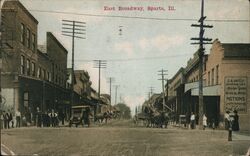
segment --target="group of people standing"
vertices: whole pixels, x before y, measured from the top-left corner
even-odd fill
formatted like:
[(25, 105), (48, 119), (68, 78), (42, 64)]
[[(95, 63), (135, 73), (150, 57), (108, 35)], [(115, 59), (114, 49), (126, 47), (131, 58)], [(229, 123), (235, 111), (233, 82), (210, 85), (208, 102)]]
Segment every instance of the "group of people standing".
[(21, 114), (19, 110), (19, 109), (14, 113), (13, 114), (14, 110), (12, 109), (10, 110), (9, 108), (8, 111), (3, 110), (1, 114), (1, 118), (0, 116), (1, 122), (1, 129), (5, 129), (14, 128), (14, 119), (16, 119), (16, 123), (15, 127), (20, 127), (21, 125)]
[[(230, 129), (234, 131), (239, 131), (239, 118), (238, 114), (236, 110), (235, 110), (232, 112), (226, 111), (224, 118), (225, 124), (225, 129), (228, 130)], [(194, 113), (192, 111), (190, 118), (190, 125), (191, 129), (195, 129), (196, 121), (196, 117)], [(207, 123), (208, 118), (207, 118), (206, 114), (203, 114), (202, 121), (203, 129), (205, 130), (208, 125), (208, 121)], [(215, 122), (212, 118), (211, 123), (210, 127), (211, 126), (214, 130), (215, 128)]]
[(35, 119), (35, 123), (37, 127), (58, 127), (59, 125), (60, 119), (62, 123), (62, 125), (64, 125), (65, 115), (64, 113), (60, 113), (56, 112), (53, 108), (51, 111), (45, 111), (44, 113), (40, 111), (39, 107), (37, 107), (37, 110), (35, 116), (36, 116)]
[[(190, 118), (190, 127), (191, 129), (195, 129), (196, 125), (197, 118), (196, 117), (194, 113), (192, 111)], [(202, 122), (203, 130), (205, 130), (208, 126), (208, 121), (207, 123), (208, 118), (207, 118), (206, 114), (203, 114), (202, 118)], [(211, 123), (210, 125), (214, 130), (215, 128), (215, 122), (213, 118), (210, 123)]]
[(234, 109), (233, 113), (229, 111), (226, 111), (224, 118), (225, 118), (225, 129), (228, 130), (239, 131), (239, 119), (238, 112), (235, 110)]
[(61, 124), (64, 125), (65, 117), (65, 113), (61, 112), (57, 112), (53, 109), (43, 112), (41, 111), (39, 107), (37, 107), (35, 112), (33, 114), (31, 110), (31, 109), (26, 108), (22, 114), (18, 108), (15, 112), (14, 109), (8, 109), (6, 112), (5, 110), (1, 111), (0, 118), (0, 128), (3, 129), (7, 129), (17, 127), (17, 128), (23, 126), (31, 126), (31, 125), (39, 127), (58, 127), (59, 125), (60, 120), (61, 122)]

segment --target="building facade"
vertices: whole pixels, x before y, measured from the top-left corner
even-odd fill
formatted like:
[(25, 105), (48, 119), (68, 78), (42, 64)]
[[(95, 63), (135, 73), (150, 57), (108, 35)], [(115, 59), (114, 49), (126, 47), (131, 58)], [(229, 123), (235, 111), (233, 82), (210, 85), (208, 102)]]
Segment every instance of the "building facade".
[[(38, 22), (19, 1), (12, 0), (14, 1), (5, 1), (3, 5), (2, 11), (4, 19), (3, 26), (13, 33), (13, 37), (9, 40), (6, 39), (6, 44), (10, 48), (3, 49), (2, 56), (3, 68), (1, 74), (1, 82), (2, 96), (7, 100), (2, 109), (10, 109), (15, 110), (19, 109), (23, 115), (29, 112), (33, 114), (35, 113), (37, 106), (43, 111), (54, 109), (57, 111), (69, 112), (69, 92), (66, 88), (67, 71), (67, 51), (52, 33), (48, 32), (45, 47), (43, 50), (39, 50), (37, 44), (37, 28)], [(9, 38), (9, 33), (6, 32), (2, 34), (4, 38)]]
[[(208, 123), (210, 126), (213, 122), (219, 127), (224, 127), (224, 115), (226, 111), (232, 112), (236, 110), (238, 112), (240, 125), (241, 130), (250, 130), (250, 94), (248, 91), (250, 88), (250, 44), (228, 43), (221, 43), (217, 38), (213, 43), (209, 54), (204, 56), (203, 75), (203, 95), (204, 111), (208, 118)], [(179, 70), (177, 73), (171, 80), (169, 86), (170, 95), (173, 91), (176, 93), (172, 93), (176, 99), (176, 114), (186, 114), (188, 117), (192, 111), (197, 115), (197, 119), (198, 121), (199, 101), (198, 103), (199, 89), (198, 85), (199, 79), (198, 73), (199, 71), (199, 62), (197, 53), (195, 53), (193, 58), (189, 60), (186, 67), (181, 75), (184, 76), (182, 83), (179, 83), (181, 79), (177, 77)], [(177, 88), (173, 90), (175, 83)], [(180, 86), (184, 83), (183, 87)]]
[(248, 91), (250, 88), (250, 44), (228, 43), (221, 43), (217, 38), (213, 43), (211, 50), (206, 63), (207, 67), (205, 73), (206, 87), (211, 89), (207, 91), (219, 97), (217, 100), (217, 110), (221, 124), (223, 121), (224, 113), (227, 111), (233, 112), (235, 109), (239, 115), (239, 121), (241, 130), (250, 130), (250, 92)]

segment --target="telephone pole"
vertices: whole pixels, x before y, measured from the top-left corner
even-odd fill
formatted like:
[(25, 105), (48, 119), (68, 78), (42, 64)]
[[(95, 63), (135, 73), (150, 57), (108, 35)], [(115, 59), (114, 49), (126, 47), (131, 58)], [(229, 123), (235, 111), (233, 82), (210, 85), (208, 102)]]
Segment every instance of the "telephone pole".
[(67, 36), (72, 38), (72, 59), (71, 76), (71, 98), (70, 103), (72, 107), (74, 100), (74, 52), (75, 38), (84, 39), (86, 38), (81, 36), (85, 35), (86, 27), (86, 23), (84, 22), (68, 20), (62, 20), (62, 35)]
[[(202, 117), (204, 113), (203, 93), (203, 61), (204, 53), (205, 47), (204, 49), (204, 44), (211, 44), (212, 39), (210, 38), (205, 38), (203, 37), (205, 30), (204, 28), (211, 28), (214, 26), (210, 25), (204, 25), (204, 21), (206, 17), (205, 15), (204, 17), (204, 0), (201, 0), (201, 16), (198, 22), (201, 24), (194, 24), (190, 25), (193, 27), (198, 27), (200, 28), (199, 37), (197, 38), (191, 38), (191, 40), (197, 40), (200, 42), (194, 43), (190, 43), (193, 44), (199, 44), (199, 48), (198, 52), (199, 58), (199, 121), (200, 129), (202, 126)], [(205, 41), (207, 42), (204, 42)]]
[(110, 109), (111, 111), (112, 103), (112, 91), (111, 93), (112, 87), (112, 82), (116, 81), (115, 80), (113, 77), (109, 77), (108, 82), (110, 85)]
[(159, 72), (158, 76), (159, 74), (161, 77), (161, 79), (157, 79), (162, 81), (162, 88), (163, 98), (163, 102), (162, 109), (164, 113), (165, 110), (166, 103), (165, 98), (165, 86), (164, 81), (168, 79), (166, 79), (163, 77), (167, 75), (166, 71), (167, 72), (169, 70), (165, 70), (163, 69), (157, 72)]
[[(107, 62), (106, 60), (94, 60), (94, 68), (98, 68), (99, 73), (98, 76), (98, 96), (100, 100), (100, 95), (101, 81), (101, 70), (102, 68), (106, 68)], [(100, 109), (99, 104), (98, 102), (97, 108), (96, 108), (99, 113), (100, 111)]]
[(152, 87), (149, 87), (150, 91), (149, 92), (149, 98), (153, 95), (154, 87), (150, 86)]
[(115, 87), (115, 106), (117, 103), (117, 94), (118, 90), (117, 92), (119, 85), (114, 85)]

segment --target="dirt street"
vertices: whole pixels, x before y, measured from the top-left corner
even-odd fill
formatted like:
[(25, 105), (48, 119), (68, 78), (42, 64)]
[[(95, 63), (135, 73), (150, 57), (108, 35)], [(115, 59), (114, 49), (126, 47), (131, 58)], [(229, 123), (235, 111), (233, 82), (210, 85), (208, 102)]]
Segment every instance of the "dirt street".
[(1, 139), (3, 144), (12, 150), (15, 154), (22, 155), (31, 155), (35, 154), (42, 155), (59, 155), (82, 156), (86, 155), (117, 156), (178, 156), (189, 156), (194, 155), (203, 156), (228, 156), (236, 152), (240, 155), (246, 153), (246, 151), (238, 151), (242, 146), (237, 143), (245, 144), (250, 141), (237, 141), (227, 142), (227, 132), (220, 130), (188, 130), (171, 127), (167, 129), (134, 127), (128, 122), (123, 122), (123, 125), (121, 121), (111, 124), (91, 127), (89, 128), (70, 128), (66, 127), (56, 128), (38, 128), (34, 127), (4, 130), (1, 131)]

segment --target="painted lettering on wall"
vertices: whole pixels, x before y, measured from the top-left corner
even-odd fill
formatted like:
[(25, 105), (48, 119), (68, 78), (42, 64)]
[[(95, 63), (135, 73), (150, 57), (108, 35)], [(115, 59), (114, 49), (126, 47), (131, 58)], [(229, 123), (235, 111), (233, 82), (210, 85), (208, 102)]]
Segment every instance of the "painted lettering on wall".
[(225, 94), (225, 103), (224, 108), (225, 106), (225, 111), (231, 111), (236, 110), (240, 113), (247, 113), (247, 78), (245, 77), (225, 77), (225, 84), (224, 88)]

